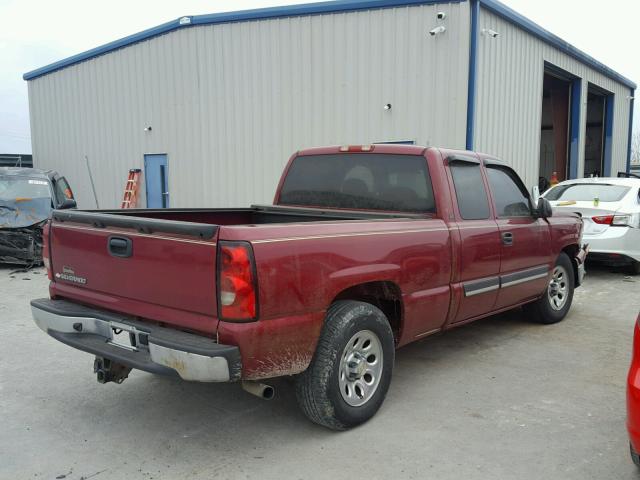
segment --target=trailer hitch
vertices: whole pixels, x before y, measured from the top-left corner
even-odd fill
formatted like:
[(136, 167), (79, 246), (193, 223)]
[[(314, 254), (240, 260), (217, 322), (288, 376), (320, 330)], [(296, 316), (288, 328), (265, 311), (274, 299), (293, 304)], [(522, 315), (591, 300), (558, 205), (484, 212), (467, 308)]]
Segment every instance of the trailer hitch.
[(120, 385), (127, 377), (132, 368), (105, 358), (96, 356), (94, 362), (94, 373), (96, 373), (98, 382), (104, 384), (112, 381)]

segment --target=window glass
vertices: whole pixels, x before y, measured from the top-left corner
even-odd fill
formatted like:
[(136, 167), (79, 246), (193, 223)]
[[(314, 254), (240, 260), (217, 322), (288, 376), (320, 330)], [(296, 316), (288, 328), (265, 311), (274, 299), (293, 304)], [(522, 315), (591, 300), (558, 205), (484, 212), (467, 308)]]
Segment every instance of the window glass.
[(56, 195), (59, 202), (63, 202), (66, 199), (74, 199), (73, 194), (70, 188), (68, 183), (64, 177), (57, 179), (55, 185)]
[(520, 217), (531, 216), (531, 209), (528, 195), (521, 188), (519, 179), (514, 172), (507, 168), (497, 167), (489, 165), (487, 168), (487, 172), (489, 183), (495, 203), (496, 213), (498, 217)]
[(463, 219), (468, 220), (488, 219), (490, 213), (488, 199), (482, 178), (479, 164), (463, 162), (451, 162), (450, 168), (453, 179), (460, 214)]
[(557, 185), (545, 194), (545, 198), (550, 201), (593, 201), (594, 198), (599, 198), (600, 202), (616, 202), (621, 200), (630, 189), (629, 187), (618, 185), (587, 183), (575, 183), (573, 184)]
[(408, 155), (365, 153), (346, 153), (340, 154), (301, 156), (294, 159), (282, 186), (279, 204), (284, 205), (355, 209), (396, 211), (400, 212), (435, 213), (435, 202), (425, 157), (417, 155)]
[(18, 198), (51, 198), (51, 191), (47, 180), (14, 176), (0, 176), (0, 200), (10, 201), (14, 201)]

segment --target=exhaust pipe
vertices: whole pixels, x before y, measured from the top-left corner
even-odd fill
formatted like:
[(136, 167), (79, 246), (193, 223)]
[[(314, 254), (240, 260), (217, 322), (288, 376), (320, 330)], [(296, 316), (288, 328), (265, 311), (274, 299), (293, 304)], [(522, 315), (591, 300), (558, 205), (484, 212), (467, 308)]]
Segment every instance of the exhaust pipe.
[(244, 379), (241, 383), (243, 389), (249, 393), (254, 395), (265, 400), (270, 400), (274, 398), (275, 391), (273, 387), (259, 382), (251, 381), (244, 381)]

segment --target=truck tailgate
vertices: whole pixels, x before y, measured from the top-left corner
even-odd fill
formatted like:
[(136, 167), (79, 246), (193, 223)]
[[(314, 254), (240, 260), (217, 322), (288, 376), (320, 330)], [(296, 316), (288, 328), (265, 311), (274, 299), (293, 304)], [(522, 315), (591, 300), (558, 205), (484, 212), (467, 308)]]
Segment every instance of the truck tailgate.
[[(191, 233), (180, 224), (185, 222), (157, 221), (82, 212), (66, 212), (62, 214), (55, 213), (49, 233), (50, 259), (53, 276), (52, 291), (55, 295), (161, 322), (178, 327), (200, 331), (211, 334), (215, 333), (217, 326), (216, 288), (215, 283), (217, 226), (201, 225), (207, 231), (207, 235)], [(162, 231), (162, 225), (169, 226)]]

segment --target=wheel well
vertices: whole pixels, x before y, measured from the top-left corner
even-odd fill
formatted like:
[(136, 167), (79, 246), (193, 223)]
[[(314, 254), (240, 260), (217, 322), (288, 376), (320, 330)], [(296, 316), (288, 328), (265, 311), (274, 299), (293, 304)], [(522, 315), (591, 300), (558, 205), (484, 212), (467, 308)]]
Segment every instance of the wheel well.
[(576, 262), (576, 256), (579, 252), (579, 247), (576, 243), (571, 245), (565, 246), (562, 250), (569, 258), (571, 262), (572, 266), (573, 273), (574, 279), (574, 285), (578, 285), (578, 266)]
[(403, 323), (403, 306), (402, 297), (400, 289), (395, 283), (388, 281), (376, 281), (356, 285), (345, 289), (336, 296), (333, 301), (344, 300), (356, 300), (366, 302), (376, 306), (385, 314), (391, 326), (396, 344), (398, 343), (402, 329)]

